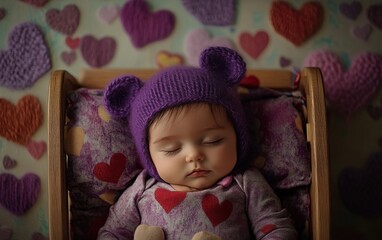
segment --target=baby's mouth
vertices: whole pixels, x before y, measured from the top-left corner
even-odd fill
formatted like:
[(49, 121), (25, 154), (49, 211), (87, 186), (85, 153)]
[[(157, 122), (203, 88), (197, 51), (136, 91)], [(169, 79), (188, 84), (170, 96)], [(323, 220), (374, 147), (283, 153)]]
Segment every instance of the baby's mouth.
[(200, 177), (208, 175), (208, 173), (212, 172), (211, 171), (202, 169), (195, 169), (186, 176), (191, 177)]

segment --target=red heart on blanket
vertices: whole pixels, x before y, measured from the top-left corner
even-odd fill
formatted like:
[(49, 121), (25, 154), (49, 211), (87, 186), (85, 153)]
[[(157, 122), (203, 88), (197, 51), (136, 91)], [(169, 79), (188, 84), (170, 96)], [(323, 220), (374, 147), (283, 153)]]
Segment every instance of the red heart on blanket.
[(165, 211), (167, 213), (168, 213), (174, 208), (180, 204), (186, 197), (187, 192), (171, 191), (162, 188), (158, 188), (155, 192), (154, 194), (157, 201), (162, 207)]
[(208, 194), (203, 197), (202, 203), (202, 207), (205, 213), (214, 227), (226, 220), (230, 215), (233, 209), (233, 206), (231, 202), (227, 200), (225, 200), (221, 203), (219, 203), (219, 201), (217, 197), (211, 194)]
[(32, 136), (35, 133), (42, 123), (43, 115), (41, 107), (39, 100), (36, 97), (29, 95), (22, 97), (18, 102), (17, 105), (14, 105), (8, 101), (4, 99), (0, 98), (0, 108), (2, 112), (0, 116), (0, 135), (11, 141), (24, 145), (26, 145), (29, 143)]
[(24, 175), (21, 179), (17, 179), (14, 175), (8, 174), (0, 174), (0, 204), (7, 209), (19, 217), (23, 214), (33, 206), (37, 200), (40, 192), (40, 188), (41, 184), (40, 179), (37, 175), (31, 173)]
[(248, 75), (250, 76), (246, 76), (242, 81), (241, 79), (240, 85), (244, 87), (251, 88), (255, 89), (259, 87), (260, 83), (259, 79), (256, 76), (252, 75)]
[(62, 11), (60, 11), (56, 9), (51, 9), (46, 12), (46, 21), (49, 26), (53, 29), (64, 34), (68, 35), (72, 35), (76, 30), (79, 24), (80, 14), (80, 12), (77, 6), (73, 4), (70, 4), (65, 7)]
[(320, 3), (316, 2), (310, 2), (304, 3), (300, 10), (296, 10), (289, 5), (289, 3), (282, 1), (276, 1), (272, 3), (270, 15), (271, 15), (271, 21), (276, 31), (297, 46), (301, 45), (303, 43), (318, 31), (322, 24), (323, 23), (324, 13), (323, 9)]
[(80, 42), (80, 38), (72, 38), (69, 36), (67, 37), (66, 37), (65, 41), (67, 46), (72, 49), (74, 50), (75, 49), (79, 46)]
[(103, 162), (96, 164), (94, 168), (93, 169), (93, 173), (99, 180), (116, 184), (118, 183), (120, 177), (124, 171), (125, 170), (126, 162), (126, 157), (121, 153), (116, 153), (111, 156), (110, 164)]
[(123, 7), (120, 14), (121, 19), (123, 26), (125, 30), (129, 35), (133, 45), (138, 48), (141, 48), (152, 42), (164, 39), (171, 34), (174, 28), (175, 24), (175, 17), (173, 13), (167, 10), (163, 10), (155, 12), (150, 11), (147, 3), (143, 0), (129, 0)]
[(344, 70), (343, 66), (340, 59), (335, 53), (329, 51), (321, 50), (310, 54), (303, 64), (306, 66), (319, 67), (322, 72), (325, 85), (325, 91), (327, 99), (330, 104), (347, 118), (348, 118), (362, 107), (366, 105), (375, 94), (382, 80), (382, 56), (371, 53), (363, 53), (357, 56), (352, 62), (348, 70)]
[(269, 36), (267, 32), (263, 31), (259, 31), (254, 35), (253, 36), (249, 33), (245, 32), (240, 35), (239, 39), (240, 45), (249, 55), (255, 59), (257, 59), (259, 56), (265, 49), (268, 45), (269, 41)]
[(264, 234), (265, 234), (265, 235), (269, 233), (275, 229), (276, 229), (276, 226), (273, 224), (266, 224), (268, 225), (264, 225), (261, 229), (260, 231)]

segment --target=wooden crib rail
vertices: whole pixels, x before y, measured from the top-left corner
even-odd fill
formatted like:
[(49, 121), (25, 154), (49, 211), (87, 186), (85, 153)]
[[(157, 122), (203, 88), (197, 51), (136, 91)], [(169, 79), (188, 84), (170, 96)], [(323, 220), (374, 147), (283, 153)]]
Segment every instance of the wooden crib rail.
[[(158, 70), (152, 69), (87, 69), (82, 71), (78, 78), (73, 77), (70, 73), (64, 70), (53, 71), (51, 75), (48, 98), (48, 181), (49, 215), (49, 235), (51, 240), (66, 240), (70, 238), (68, 196), (66, 181), (66, 156), (64, 152), (64, 131), (66, 108), (66, 96), (68, 92), (81, 87), (90, 88), (104, 88), (111, 79), (124, 74), (131, 74), (143, 80), (147, 79)], [(301, 73), (301, 81), (299, 87), (307, 98), (308, 121), (307, 126), (307, 139), (311, 149), (312, 169), (311, 202), (311, 217), (312, 221), (311, 234), (313, 240), (324, 240), (329, 239), (330, 229), (329, 184), (329, 170), (327, 146), (326, 120), (324, 90), (321, 73), (318, 68), (304, 68)], [(289, 70), (254, 70), (250, 69), (246, 75), (256, 76), (259, 80), (261, 87), (268, 87), (276, 89), (293, 89), (295, 77)]]

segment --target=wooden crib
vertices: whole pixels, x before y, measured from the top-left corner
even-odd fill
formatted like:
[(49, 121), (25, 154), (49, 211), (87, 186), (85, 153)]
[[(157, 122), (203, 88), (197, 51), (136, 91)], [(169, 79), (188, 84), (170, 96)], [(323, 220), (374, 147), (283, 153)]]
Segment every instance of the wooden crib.
[[(70, 239), (68, 194), (66, 178), (67, 174), (66, 155), (64, 149), (64, 128), (67, 108), (66, 97), (68, 92), (80, 88), (100, 89), (105, 87), (108, 82), (117, 76), (128, 73), (136, 76), (143, 80), (147, 79), (154, 74), (156, 70), (106, 69), (90, 69), (82, 71), (78, 79), (74, 77), (68, 72), (64, 70), (53, 71), (51, 76), (48, 100), (48, 153), (49, 227), (49, 240)], [(310, 237), (314, 240), (325, 240), (330, 238), (330, 216), (329, 193), (329, 171), (325, 104), (324, 89), (321, 72), (318, 68), (304, 68), (301, 72), (301, 77), (298, 88), (307, 99), (307, 111), (306, 138), (311, 154), (311, 180), (310, 195), (311, 207), (310, 212), (311, 216)], [(247, 75), (255, 75), (260, 81), (260, 86), (280, 90), (290, 91), (293, 87), (294, 74), (286, 70), (259, 70), (249, 69)]]

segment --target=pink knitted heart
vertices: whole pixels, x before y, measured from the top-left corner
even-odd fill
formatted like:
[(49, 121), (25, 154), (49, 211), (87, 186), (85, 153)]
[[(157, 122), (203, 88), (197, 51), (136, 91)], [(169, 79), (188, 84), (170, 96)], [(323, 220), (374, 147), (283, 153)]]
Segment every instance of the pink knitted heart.
[(30, 153), (33, 158), (37, 159), (37, 160), (41, 158), (41, 157), (46, 151), (46, 145), (45, 141), (36, 142), (32, 140), (32, 141), (29, 142), (27, 146), (28, 152)]
[(51, 68), (51, 65), (49, 49), (45, 42), (43, 34), (37, 25), (26, 22), (16, 26), (8, 36), (9, 49), (5, 50), (0, 50), (0, 85), (14, 89), (23, 89), (31, 86), (43, 75)]
[(206, 30), (202, 29), (196, 29), (187, 33), (184, 43), (185, 53), (187, 59), (190, 65), (197, 66), (199, 65), (199, 57), (202, 51), (207, 48), (213, 46), (220, 46), (229, 48), (234, 49), (233, 45), (229, 39), (221, 37), (211, 38), (209, 34)]
[(107, 64), (111, 61), (114, 56), (116, 48), (116, 42), (113, 38), (109, 37), (105, 37), (99, 40), (90, 35), (87, 35), (82, 38), (81, 43), (81, 52), (84, 59), (90, 66), (95, 67), (101, 67)]
[(169, 36), (174, 29), (175, 21), (175, 17), (172, 12), (165, 10), (158, 11), (153, 13), (149, 10), (147, 3), (143, 0), (129, 0), (123, 7), (120, 14), (122, 23), (125, 30), (129, 35), (133, 45), (138, 48), (142, 48), (148, 44), (156, 41), (161, 40)]
[(372, 26), (370, 24), (366, 24), (361, 26), (356, 26), (353, 28), (352, 29), (352, 34), (357, 38), (364, 41), (367, 41), (372, 31)]
[(12, 168), (16, 167), (17, 163), (18, 162), (10, 157), (11, 156), (5, 155), (3, 159), (3, 165), (5, 169), (14, 169)]
[(34, 205), (38, 198), (40, 191), (40, 179), (37, 175), (30, 173), (25, 175), (20, 179), (18, 179), (13, 175), (5, 173), (0, 175), (0, 205), (7, 209), (16, 215), (20, 216), (30, 209)]
[(267, 32), (263, 31), (258, 31), (257, 33), (252, 36), (250, 33), (244, 32), (240, 34), (240, 38), (239, 39), (240, 45), (252, 58), (257, 59), (261, 53), (265, 50), (268, 45), (269, 41), (269, 36)]
[(73, 4), (70, 4), (65, 7), (62, 11), (60, 11), (56, 9), (50, 9), (50, 10), (46, 12), (46, 21), (49, 26), (53, 29), (64, 34), (68, 35), (72, 35), (76, 30), (78, 26), (80, 17), (80, 12), (77, 6)]
[(104, 6), (100, 7), (97, 13), (98, 16), (101, 21), (107, 24), (111, 24), (115, 19), (118, 15), (119, 14), (119, 10), (117, 6), (113, 5), (108, 5), (110, 6)]
[(356, 57), (347, 71), (344, 70), (340, 60), (335, 53), (329, 51), (322, 50), (312, 53), (308, 56), (304, 63), (305, 66), (311, 66), (318, 67), (321, 69), (325, 86), (325, 90), (328, 102), (348, 119), (349, 117), (362, 107), (366, 105), (376, 92), (382, 80), (382, 57), (379, 55), (371, 53), (363, 53)]
[(65, 51), (61, 53), (61, 58), (63, 61), (64, 62), (69, 66), (76, 60), (76, 53), (74, 51), (68, 52)]
[(212, 1), (200, 0), (182, 0), (183, 4), (188, 11), (193, 15), (202, 23), (206, 25), (210, 25), (223, 26), (230, 25), (234, 24), (236, 15), (236, 6), (237, 0), (216, 0)]
[(380, 4), (378, 5), (372, 5), (368, 7), (367, 12), (367, 16), (370, 21), (381, 30), (382, 30), (382, 5)]

